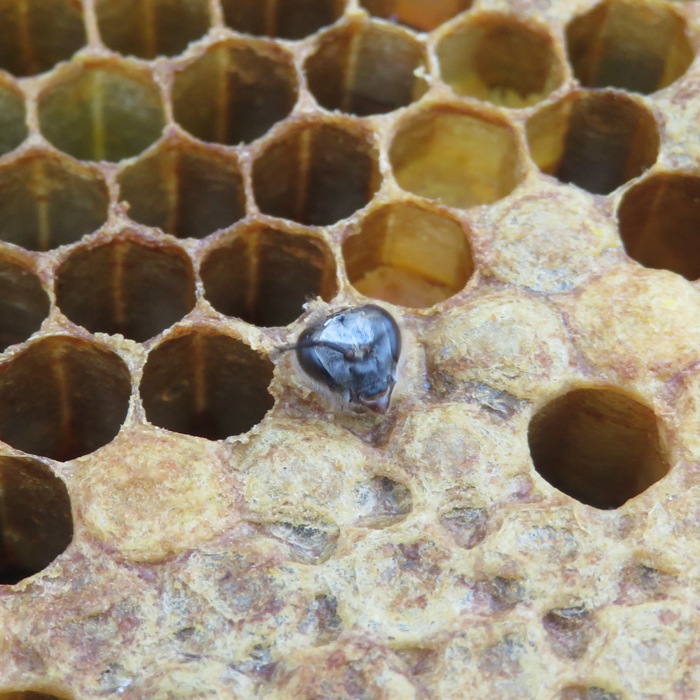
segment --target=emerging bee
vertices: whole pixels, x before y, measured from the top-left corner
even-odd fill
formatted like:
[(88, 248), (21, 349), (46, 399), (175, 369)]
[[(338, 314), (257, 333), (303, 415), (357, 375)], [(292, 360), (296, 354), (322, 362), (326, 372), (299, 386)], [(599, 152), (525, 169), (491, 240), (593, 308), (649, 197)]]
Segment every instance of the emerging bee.
[(309, 327), (301, 333), (296, 344), (283, 349), (295, 350), (298, 363), (302, 371), (314, 382), (318, 389), (347, 406), (363, 407), (380, 414), (385, 414), (390, 405), (392, 393), (397, 381), (397, 370), (401, 349), (401, 334), (397, 323), (388, 312), (376, 305), (364, 305), (344, 309), (332, 314), (320, 322)]

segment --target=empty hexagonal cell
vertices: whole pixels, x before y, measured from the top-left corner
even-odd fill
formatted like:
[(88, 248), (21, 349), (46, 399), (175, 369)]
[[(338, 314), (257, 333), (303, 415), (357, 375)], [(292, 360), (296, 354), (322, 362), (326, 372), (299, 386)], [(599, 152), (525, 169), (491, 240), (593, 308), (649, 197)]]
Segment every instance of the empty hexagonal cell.
[(151, 59), (161, 55), (171, 56), (182, 52), (190, 42), (199, 38), (206, 33), (210, 24), (207, 0), (110, 0), (97, 0), (95, 8), (100, 34), (106, 46), (121, 53)]
[(262, 226), (256, 226), (242, 231), (212, 251), (202, 263), (201, 272), (206, 297), (217, 310), (229, 316), (235, 316), (260, 326), (281, 326), (290, 323), (300, 315), (307, 300), (319, 296), (328, 301), (338, 292), (334, 257), (327, 245), (318, 238), (291, 233)]
[(677, 173), (665, 173), (650, 177), (631, 188), (624, 196), (618, 209), (619, 231), (628, 255), (646, 267), (673, 271), (690, 280), (700, 279), (700, 180), (697, 176)]
[(369, 202), (379, 185), (380, 181), (375, 150), (366, 133), (326, 123), (295, 126), (269, 146), (256, 161), (253, 168), (253, 184), (255, 196), (260, 209), (264, 213), (312, 225), (329, 225), (349, 216)]
[(100, 245), (75, 251), (60, 266), (56, 279), (56, 296), (59, 307), (71, 320), (93, 332), (118, 333), (137, 341), (144, 341), (164, 330), (187, 314), (195, 305), (195, 289), (194, 274), (190, 260), (185, 252), (173, 246), (141, 242), (125, 238)]
[(40, 572), (68, 547), (72, 539), (73, 529), (70, 500), (65, 484), (45, 464), (33, 459), (0, 455), (0, 584), (15, 584), (27, 577)]
[(23, 95), (15, 86), (0, 80), (0, 155), (7, 153), (18, 146), (29, 133), (25, 122), (26, 112)]
[(0, 239), (23, 247), (30, 250), (46, 250), (75, 242), (83, 236), (96, 230), (107, 220), (109, 197), (107, 187), (100, 174), (92, 168), (84, 166), (57, 154), (35, 151), (0, 167)]
[(0, 365), (0, 439), (19, 450), (60, 460), (69, 460), (89, 453), (110, 442), (117, 434), (126, 416), (131, 391), (129, 370), (118, 356), (86, 341), (68, 336), (52, 336), (35, 342)]
[(373, 15), (379, 17), (404, 24), (421, 31), (431, 31), (458, 14), (470, 8), (474, 0), (432, 0), (428, 3), (424, 0), (360, 0), (360, 5)]
[(539, 102), (562, 83), (565, 71), (555, 49), (554, 40), (545, 28), (506, 15), (494, 14), (481, 14), (469, 19), (442, 38), (437, 48), (441, 75), (457, 94), (470, 96), (508, 107), (524, 107)]
[(148, 72), (111, 59), (111, 62), (73, 63), (57, 73), (39, 97), (38, 112), (41, 130), (46, 138), (59, 149), (79, 159), (117, 161), (137, 155), (158, 139), (164, 126), (165, 120), (159, 89)]
[(168, 339), (150, 352), (143, 374), (140, 390), (147, 418), (152, 424), (177, 432), (216, 440), (244, 433), (260, 422), (273, 404), (273, 398), (268, 390), (273, 370), (272, 363), (238, 339), (218, 333), (211, 329), (204, 329)]
[(440, 200), (446, 205), (464, 208), (493, 202), (509, 194), (523, 177), (518, 141), (512, 127), (498, 115), (450, 105), (437, 106), (422, 110), (404, 118), (390, 146), (390, 159), (397, 182), (403, 189), (425, 197)]
[(474, 270), (469, 241), (461, 225), (451, 218), (410, 203), (398, 203), (385, 206), (374, 212), (362, 222), (359, 233), (346, 239), (343, 245), (343, 253), (349, 281), (364, 295), (404, 306), (419, 308), (428, 307), (451, 296), (462, 289)]
[(189, 144), (168, 142), (162, 144), (123, 170), (119, 176), (121, 198), (129, 202), (129, 215), (134, 220), (182, 238), (202, 238), (216, 230), (233, 224), (245, 215), (245, 195), (243, 181), (236, 158)]
[(608, 194), (629, 180), (640, 175), (656, 161), (659, 147), (659, 135), (654, 117), (639, 103), (619, 93), (582, 91), (571, 94), (562, 100), (537, 112), (527, 123), (527, 136), (532, 157), (542, 172), (552, 175), (563, 182), (573, 184), (595, 194)]
[(0, 25), (3, 29), (3, 39), (0, 43), (0, 67), (18, 76), (29, 76), (49, 70), (58, 62), (68, 59), (85, 44), (86, 36), (82, 18), (82, 6), (72, 0), (0, 0)]
[(208, 49), (203, 55), (176, 73), (173, 89), (173, 107), (176, 121), (193, 136), (205, 141), (234, 145), (243, 142), (247, 143), (261, 136), (290, 113), (297, 99), (297, 80), (291, 58), (287, 52), (269, 42), (257, 40), (240, 40), (216, 44)]
[(23, 342), (31, 335), (40, 328), (50, 309), (49, 299), (38, 277), (27, 266), (12, 258), (3, 255), (0, 259), (0, 353), (13, 344)]
[(425, 62), (423, 50), (419, 43), (399, 30), (379, 23), (361, 22), (345, 26), (331, 31), (321, 39), (316, 50), (305, 63), (309, 86), (320, 105), (330, 110), (339, 110), (362, 116), (388, 112), (408, 104), (422, 95), (426, 89), (426, 82), (415, 73)]
[(685, 22), (672, 8), (662, 4), (636, 0), (610, 0), (599, 4), (588, 12), (572, 20), (566, 30), (567, 49), (576, 76), (585, 87), (618, 87), (642, 93), (650, 93), (667, 86), (684, 74), (694, 57)]
[(531, 454), (536, 470), (553, 486), (581, 502), (602, 509), (614, 509), (640, 494), (668, 473), (670, 467), (662, 446), (658, 421), (652, 409), (630, 396), (615, 389), (593, 387), (576, 389), (552, 400), (534, 416), (529, 426), (528, 437)]
[(301, 39), (336, 21), (343, 13), (345, 0), (221, 0), (225, 21), (232, 28), (245, 33), (290, 39)]

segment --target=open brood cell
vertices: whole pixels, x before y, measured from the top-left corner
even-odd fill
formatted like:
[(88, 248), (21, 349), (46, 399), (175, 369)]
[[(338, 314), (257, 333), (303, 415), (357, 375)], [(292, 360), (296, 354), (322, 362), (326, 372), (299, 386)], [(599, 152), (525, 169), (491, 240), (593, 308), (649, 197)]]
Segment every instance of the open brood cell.
[[(625, 595), (660, 606), (673, 597), (668, 579), (685, 563), (653, 548), (651, 504), (663, 506), (669, 530), (684, 522), (670, 501), (693, 478), (697, 456), (672, 402), (693, 410), (698, 264), (696, 171), (675, 171), (664, 147), (679, 85), (695, 81), (696, 14), (682, 3), (606, 0), (537, 11), (495, 2), (314, 0), (271, 2), (0, 0), (9, 38), (0, 50), (0, 382), (0, 607), (13, 631), (0, 655), (0, 697), (48, 698), (230, 696), (279, 698), (316, 689), (336, 698), (401, 690), (452, 697), (524, 697), (545, 685), (552, 697), (624, 697), (640, 684), (604, 669), (594, 678), (586, 665), (596, 644), (627, 646), (602, 632), (618, 607), (641, 625)], [(331, 309), (379, 301), (402, 321), (407, 347), (404, 384), (386, 421), (332, 414), (299, 379), (283, 346), (293, 342), (306, 321), (305, 302), (318, 297)], [(34, 657), (17, 613), (28, 600), (54, 625), (38, 632)], [(74, 620), (96, 644), (89, 667), (71, 630)], [(61, 585), (85, 597), (90, 613), (73, 606)], [(615, 544), (592, 565), (592, 551), (604, 540)], [(552, 673), (538, 675), (536, 657), (551, 661)], [(661, 687), (662, 660), (649, 687)]]

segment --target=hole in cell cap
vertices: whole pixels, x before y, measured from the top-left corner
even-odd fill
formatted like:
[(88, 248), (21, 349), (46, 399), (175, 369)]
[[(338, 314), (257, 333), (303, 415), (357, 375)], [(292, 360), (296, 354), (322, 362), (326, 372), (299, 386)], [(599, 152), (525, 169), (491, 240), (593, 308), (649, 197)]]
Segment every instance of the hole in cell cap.
[(472, 549), (483, 541), (488, 534), (489, 522), (489, 510), (485, 507), (477, 507), (465, 505), (451, 508), (441, 515), (440, 523), (453, 537), (457, 545), (465, 549)]
[(315, 522), (276, 522), (268, 524), (264, 528), (268, 534), (286, 545), (291, 559), (300, 563), (315, 565), (321, 564), (328, 560), (336, 551), (339, 534), (339, 528), (331, 523)]
[(375, 211), (362, 222), (359, 233), (346, 239), (343, 245), (343, 255), (349, 279), (355, 288), (366, 296), (413, 308), (425, 308), (444, 300), (461, 290), (473, 273), (474, 268), (469, 241), (461, 225), (451, 218), (412, 204), (400, 203), (385, 206)]
[(130, 376), (127, 367), (119, 357), (86, 341), (67, 336), (54, 336), (38, 340), (0, 365), (0, 439), (19, 450), (59, 460), (70, 460), (89, 453), (110, 442), (117, 434), (127, 414), (131, 389)]
[(273, 404), (273, 399), (268, 390), (272, 377), (273, 367), (269, 359), (262, 357), (242, 341), (225, 335), (200, 331), (178, 336), (165, 341), (151, 351), (144, 369), (140, 391), (148, 420), (154, 425), (177, 432), (216, 440), (244, 433), (259, 423)]
[(0, 257), (0, 353), (11, 345), (23, 342), (41, 327), (50, 310), (50, 301), (39, 279), (34, 272), (24, 265), (8, 257)]
[(225, 21), (232, 28), (245, 33), (288, 39), (301, 39), (336, 21), (343, 13), (345, 0), (221, 0)]
[(542, 172), (552, 175), (564, 183), (571, 183), (594, 194), (608, 194), (629, 180), (639, 176), (656, 161), (659, 148), (659, 133), (653, 116), (643, 105), (624, 95), (610, 91), (598, 92), (579, 91), (537, 112), (528, 121), (526, 131), (532, 157)]
[(367, 22), (349, 25), (328, 32), (320, 41), (317, 49), (306, 62), (306, 71), (310, 88), (320, 105), (330, 110), (339, 110), (361, 116), (389, 112), (406, 105), (417, 99), (425, 92), (427, 85), (416, 73), (425, 63), (424, 53), (420, 43), (398, 29), (376, 23)]
[(67, 60), (85, 44), (86, 37), (82, 16), (82, 5), (71, 0), (4, 0), (0, 5), (0, 25), (2, 29), (2, 40), (0, 44), (0, 67), (18, 76), (30, 76), (49, 70), (60, 61)]
[(412, 510), (413, 504), (411, 492), (406, 486), (387, 477), (383, 476), (361, 482), (356, 486), (354, 496), (358, 523), (364, 527), (377, 528), (388, 527), (404, 520)]
[(403, 119), (391, 144), (389, 155), (397, 182), (403, 189), (427, 198), (436, 199), (449, 206), (464, 208), (491, 203), (508, 195), (523, 177), (519, 145), (513, 128), (499, 116), (469, 109), (450, 106), (437, 106), (413, 114)]
[(561, 691), (558, 700), (624, 700), (624, 696), (619, 693), (602, 687), (597, 685), (569, 685)]
[(421, 31), (431, 31), (458, 14), (470, 8), (474, 0), (432, 0), (428, 2), (424, 0), (360, 0), (360, 5), (374, 16), (400, 23)]
[(215, 248), (202, 263), (201, 274), (205, 289), (205, 296), (219, 312), (262, 326), (280, 326), (289, 324), (302, 313), (304, 304), (311, 298), (321, 297), (327, 302), (338, 292), (334, 256), (324, 241), (314, 237), (294, 234), (264, 226), (256, 226), (245, 229)]
[(684, 74), (694, 59), (693, 49), (688, 37), (685, 22), (670, 6), (637, 0), (612, 0), (598, 4), (588, 12), (572, 20), (565, 31), (569, 56), (575, 75), (585, 87), (616, 87), (647, 94), (667, 86)]
[(178, 321), (192, 309), (195, 303), (195, 289), (194, 274), (190, 260), (185, 252), (173, 246), (157, 244), (149, 244), (123, 239), (73, 252), (60, 266), (56, 280), (57, 303), (65, 315), (92, 332), (119, 333), (128, 338), (141, 342), (159, 333)]
[(173, 56), (183, 51), (189, 43), (203, 36), (209, 28), (208, 2), (205, 0), (122, 0), (98, 0), (95, 9), (101, 38), (109, 48), (120, 53), (150, 59), (160, 55)]
[(537, 103), (559, 86), (564, 78), (564, 67), (557, 55), (554, 40), (546, 29), (501, 14), (483, 14), (470, 19), (441, 39), (437, 49), (441, 75), (457, 94), (469, 96), (507, 107), (523, 107)]
[(256, 200), (262, 212), (306, 224), (322, 226), (332, 224), (349, 216), (369, 202), (379, 185), (379, 176), (376, 153), (366, 135), (331, 124), (310, 124), (289, 130), (266, 149), (255, 162), (253, 168), (253, 185)]
[(618, 209), (618, 218), (620, 234), (628, 255), (641, 264), (649, 268), (670, 270), (690, 280), (700, 279), (700, 180), (697, 176), (675, 173), (665, 173), (650, 177), (629, 189), (625, 194)]
[(99, 173), (91, 167), (87, 167), (61, 155), (31, 152), (20, 158), (0, 167), (0, 239), (33, 250), (42, 251), (69, 244), (98, 229), (107, 219), (109, 197), (106, 184)]
[(616, 509), (628, 500), (640, 494), (668, 473), (670, 467), (661, 444), (658, 420), (651, 408), (620, 391), (606, 388), (585, 388), (571, 391), (552, 400), (535, 415), (530, 423), (528, 437), (532, 460), (538, 473), (556, 488), (583, 503), (602, 509)]
[(48, 467), (34, 459), (6, 456), (0, 456), (0, 547), (0, 584), (14, 584), (43, 570), (69, 546), (73, 536), (73, 528), (70, 499), (65, 484)]
[(282, 120), (290, 113), (296, 101), (298, 88), (293, 63), (288, 53), (270, 42), (258, 40), (238, 40), (214, 44), (204, 54), (175, 74), (173, 90), (173, 106), (175, 120), (192, 135), (204, 141), (233, 145), (250, 142), (265, 134), (273, 125)]
[(219, 229), (233, 224), (245, 215), (245, 196), (243, 180), (235, 156), (218, 154), (210, 149), (179, 143), (161, 143), (158, 147), (122, 170), (119, 176), (121, 198), (129, 202), (129, 216), (135, 221), (154, 227), (181, 238), (202, 238)]
[(117, 161), (137, 155), (158, 139), (165, 123), (165, 118), (159, 90), (149, 72), (113, 58), (108, 62), (73, 62), (55, 74), (38, 98), (38, 112), (41, 131), (48, 140), (59, 149), (79, 159), (97, 161)]

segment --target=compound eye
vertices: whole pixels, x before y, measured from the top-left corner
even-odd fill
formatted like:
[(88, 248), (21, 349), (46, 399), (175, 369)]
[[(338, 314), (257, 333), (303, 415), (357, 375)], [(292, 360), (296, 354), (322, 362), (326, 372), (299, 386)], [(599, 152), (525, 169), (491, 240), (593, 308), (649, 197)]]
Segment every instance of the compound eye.
[(322, 362), (316, 347), (313, 343), (315, 339), (314, 336), (315, 329), (310, 329), (301, 334), (299, 340), (299, 344), (296, 349), (297, 360), (302, 370), (308, 375), (315, 380), (326, 385), (332, 389), (336, 388), (337, 384)]
[(386, 337), (389, 342), (392, 358), (394, 362), (398, 362), (401, 350), (401, 335), (398, 325), (392, 316), (386, 311), (380, 307), (369, 304), (366, 308), (368, 313), (377, 325), (377, 337)]

